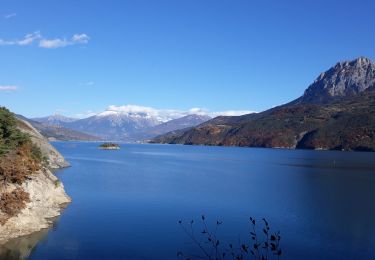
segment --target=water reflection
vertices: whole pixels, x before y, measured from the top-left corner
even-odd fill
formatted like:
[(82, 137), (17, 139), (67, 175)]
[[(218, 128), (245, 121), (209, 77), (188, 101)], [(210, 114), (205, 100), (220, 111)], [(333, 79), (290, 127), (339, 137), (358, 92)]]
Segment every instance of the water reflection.
[(47, 236), (50, 230), (56, 230), (58, 225), (59, 217), (57, 217), (52, 219), (52, 224), (49, 228), (43, 229), (37, 232), (32, 233), (32, 234), (13, 239), (2, 245), (0, 245), (0, 259), (13, 260), (20, 260), (28, 258), (39, 243), (40, 243), (47, 239)]

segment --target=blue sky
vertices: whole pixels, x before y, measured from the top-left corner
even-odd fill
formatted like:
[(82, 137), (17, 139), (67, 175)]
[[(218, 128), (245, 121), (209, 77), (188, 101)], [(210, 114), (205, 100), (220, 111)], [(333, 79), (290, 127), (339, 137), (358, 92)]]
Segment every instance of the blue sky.
[(66, 115), (84, 114), (89, 111), (100, 112), (110, 105), (120, 106), (130, 104), (165, 109), (187, 110), (194, 107), (204, 108), (211, 111), (244, 110), (260, 111), (291, 100), (301, 95), (306, 87), (322, 72), (341, 60), (352, 59), (361, 55), (375, 59), (375, 30), (374, 1), (305, 1), (177, 0), (151, 0), (115, 1), (75, 0), (53, 1), (2, 0), (0, 7), (0, 104), (8, 107), (15, 112), (32, 117), (60, 112)]

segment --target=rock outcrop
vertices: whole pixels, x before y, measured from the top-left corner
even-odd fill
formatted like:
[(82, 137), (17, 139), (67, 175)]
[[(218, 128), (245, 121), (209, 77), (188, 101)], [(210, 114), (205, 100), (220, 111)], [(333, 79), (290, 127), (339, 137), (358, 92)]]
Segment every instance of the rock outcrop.
[(11, 183), (0, 186), (0, 195), (14, 190), (20, 187), (29, 194), (29, 200), (24, 209), (18, 214), (10, 218), (2, 225), (0, 223), (0, 245), (16, 237), (27, 235), (48, 227), (51, 222), (51, 218), (58, 216), (62, 208), (72, 200), (66, 193), (62, 184), (52, 172), (52, 170), (69, 166), (60, 153), (48, 143), (48, 141), (29, 124), (25, 121), (18, 119), (18, 127), (21, 131), (29, 134), (32, 140), (41, 150), (47, 158), (48, 165), (44, 167), (40, 170), (30, 175), (28, 179), (20, 185)]
[(360, 57), (355, 60), (340, 62), (326, 72), (321, 73), (319, 77), (307, 88), (303, 96), (299, 98), (297, 103), (311, 103), (324, 104), (347, 97), (358, 95), (367, 89), (375, 87), (375, 63), (369, 59), (364, 57)]
[(33, 142), (34, 143), (40, 148), (43, 154), (47, 157), (49, 166), (52, 169), (57, 169), (67, 167), (69, 166), (69, 163), (65, 161), (63, 157), (53, 146), (49, 144), (45, 137), (44, 137), (28, 122), (24, 120), (20, 119), (18, 119), (18, 127), (21, 131), (30, 135)]

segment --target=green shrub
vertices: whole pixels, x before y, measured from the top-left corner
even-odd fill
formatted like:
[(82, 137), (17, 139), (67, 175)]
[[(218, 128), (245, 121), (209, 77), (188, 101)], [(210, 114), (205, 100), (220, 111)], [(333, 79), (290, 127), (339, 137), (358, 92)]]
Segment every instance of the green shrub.
[(29, 135), (21, 132), (17, 127), (17, 120), (14, 115), (7, 109), (3, 107), (0, 107), (0, 180), (4, 183), (13, 183), (20, 184), (27, 179), (29, 175), (41, 169), (42, 165), (46, 163), (46, 159), (39, 147), (33, 144)]
[(31, 140), (30, 136), (26, 134), (21, 132), (17, 127), (17, 122), (14, 114), (4, 107), (0, 107), (0, 156), (5, 154), (10, 151), (14, 150), (17, 148), (27, 144), (31, 144)]
[(56, 188), (60, 187), (62, 183), (61, 182), (60, 180), (56, 180), (54, 183), (55, 187)]

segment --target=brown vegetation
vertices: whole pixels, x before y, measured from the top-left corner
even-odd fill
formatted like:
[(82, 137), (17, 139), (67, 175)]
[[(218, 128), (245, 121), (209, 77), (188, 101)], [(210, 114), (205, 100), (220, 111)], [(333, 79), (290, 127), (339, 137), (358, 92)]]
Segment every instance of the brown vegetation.
[(3, 214), (4, 215), (0, 217), (0, 224), (3, 225), (9, 218), (17, 215), (20, 211), (26, 207), (26, 203), (30, 201), (29, 193), (25, 192), (21, 187), (17, 188), (11, 192), (6, 192), (0, 195), (0, 209)]
[(17, 215), (26, 205), (26, 203), (30, 201), (29, 194), (20, 187), (18, 187), (34, 173), (43, 169), (46, 161), (39, 147), (32, 143), (30, 136), (20, 131), (17, 127), (17, 121), (13, 114), (8, 110), (6, 108), (0, 107), (0, 184), (5, 190), (9, 189), (12, 185), (16, 187), (13, 191), (0, 193), (0, 225), (3, 225), (9, 218)]
[(151, 142), (160, 143), (207, 145), (241, 146), (258, 147), (276, 147), (306, 149), (348, 150), (365, 151), (375, 151), (375, 89), (370, 89), (358, 95), (324, 105), (316, 104), (289, 104), (271, 109), (257, 114), (252, 114), (238, 117), (213, 119), (197, 127), (191, 128), (176, 134), (167, 134), (156, 138)]
[(13, 151), (8, 153), (0, 158), (0, 180), (5, 184), (10, 183), (17, 184), (21, 184), (33, 173), (37, 171), (41, 170), (42, 167), (40, 159), (33, 155), (32, 150), (36, 148), (31, 144), (25, 144)]

